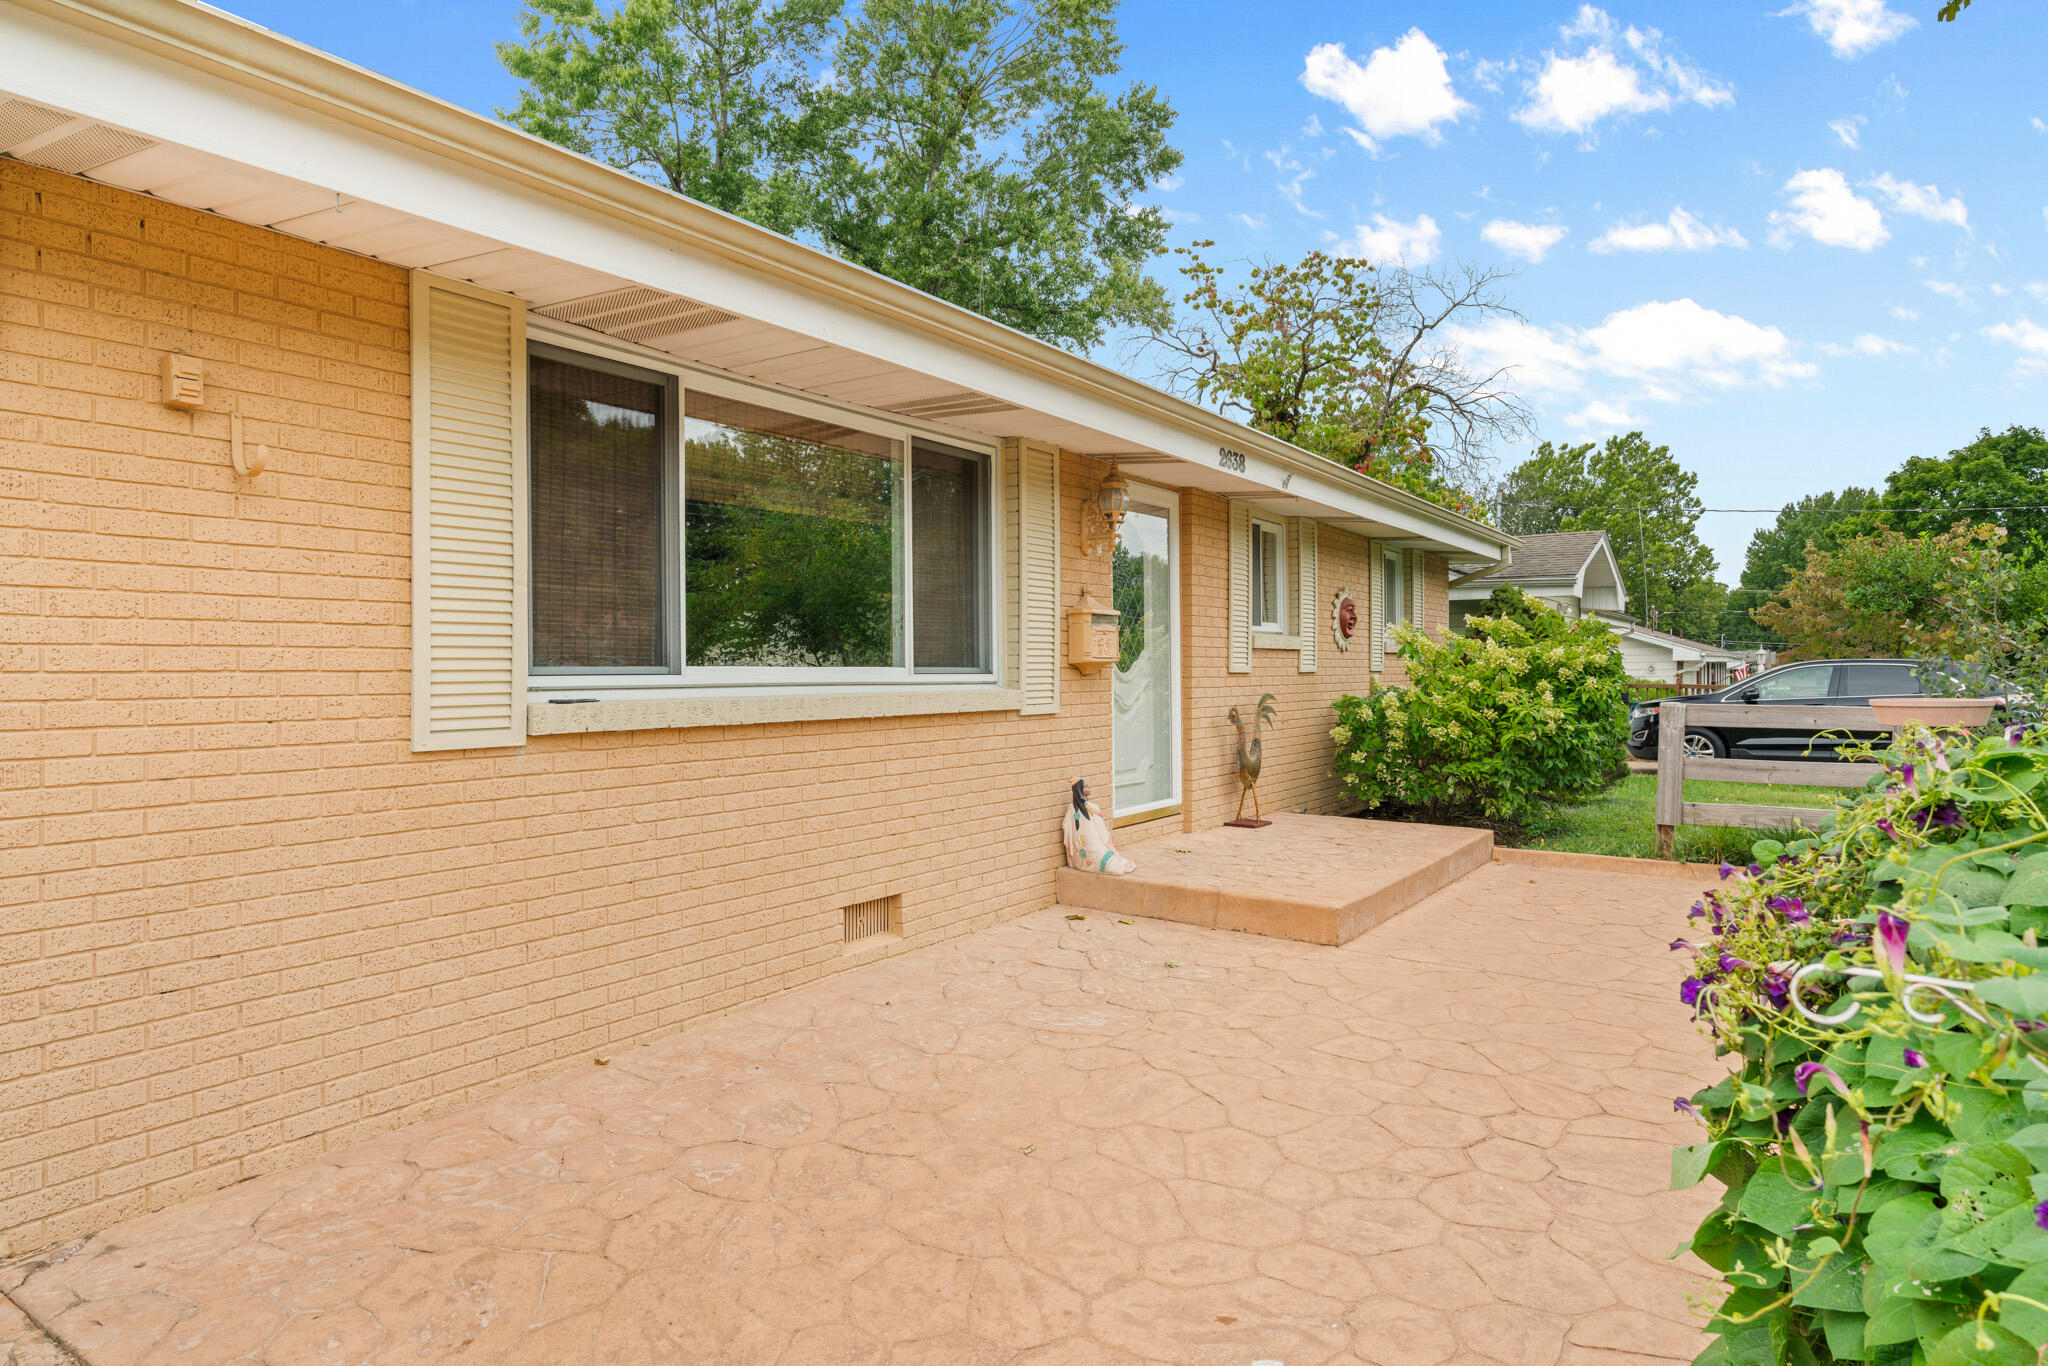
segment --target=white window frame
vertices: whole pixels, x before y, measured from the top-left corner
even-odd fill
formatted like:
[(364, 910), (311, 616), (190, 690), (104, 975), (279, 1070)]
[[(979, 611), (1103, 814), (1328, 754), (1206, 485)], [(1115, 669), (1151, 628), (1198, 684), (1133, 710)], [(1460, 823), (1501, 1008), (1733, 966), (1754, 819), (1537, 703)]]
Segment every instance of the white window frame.
[[(1287, 537), (1284, 522), (1254, 514), (1250, 520), (1251, 549), (1250, 596), (1250, 628), (1255, 634), (1288, 635), (1288, 600)], [(1270, 532), (1276, 539), (1274, 600), (1279, 613), (1279, 620), (1266, 622), (1260, 620), (1262, 559), (1261, 536)]]
[(1406, 555), (1401, 550), (1383, 549), (1382, 575), (1383, 585), (1383, 627), (1390, 632), (1394, 627), (1407, 624), (1409, 613)]
[[(599, 333), (534, 317), (529, 322), (527, 342), (560, 353), (581, 353), (597, 363), (628, 366), (674, 380), (673, 469), (665, 484), (676, 549), (665, 586), (673, 598), (674, 666), (660, 671), (553, 671), (529, 675), (528, 696), (537, 701), (602, 694), (640, 698), (691, 697), (723, 693), (770, 696), (922, 689), (1000, 688), (1006, 627), (1000, 558), (1003, 473), (999, 443), (982, 434), (884, 414), (722, 374)], [(885, 667), (688, 666), (687, 661), (687, 552), (685, 519), (688, 477), (685, 404), (691, 390), (844, 426), (895, 441), (902, 512), (894, 583), (902, 624), (902, 663)], [(919, 440), (982, 457), (986, 462), (983, 540), (983, 616), (988, 667), (980, 672), (919, 670), (914, 667), (915, 624), (909, 548), (914, 531), (910, 481), (912, 445)], [(530, 481), (530, 449), (519, 454)], [(520, 591), (531, 594), (530, 580)]]

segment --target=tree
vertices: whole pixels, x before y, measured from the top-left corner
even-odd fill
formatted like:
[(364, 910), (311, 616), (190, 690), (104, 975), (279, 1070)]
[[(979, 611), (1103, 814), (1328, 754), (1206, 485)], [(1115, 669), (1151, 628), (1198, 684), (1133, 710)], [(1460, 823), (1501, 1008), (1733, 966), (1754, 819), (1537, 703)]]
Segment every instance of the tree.
[(1759, 644), (1773, 638), (1753, 619), (1752, 612), (1770, 599), (1808, 561), (1809, 549), (1834, 550), (1845, 537), (1861, 533), (1863, 523), (1851, 515), (1877, 503), (1877, 491), (1855, 486), (1841, 491), (1809, 495), (1782, 507), (1773, 525), (1758, 529), (1751, 537), (1739, 586), (1731, 592), (1721, 630), (1731, 645)]
[(1528, 412), (1505, 386), (1505, 370), (1473, 369), (1447, 336), (1453, 327), (1518, 316), (1505, 300), (1503, 273), (1463, 267), (1447, 272), (1413, 271), (1316, 251), (1294, 264), (1268, 262), (1247, 266), (1240, 281), (1226, 282), (1224, 268), (1201, 255), (1213, 243), (1203, 240), (1183, 249), (1184, 309), (1171, 324), (1155, 328), (1136, 350), (1160, 358), (1161, 379), (1170, 389), (1243, 418), (1247, 424), (1313, 452), (1462, 510), (1478, 512), (1481, 504), (1467, 490), (1484, 482), (1492, 441), (1525, 431)]
[(1640, 431), (1609, 437), (1604, 443), (1561, 446), (1546, 442), (1506, 477), (1499, 494), (1502, 526), (1517, 535), (1604, 529), (1609, 534), (1634, 616), (1659, 629), (1690, 635), (1717, 634), (1725, 590), (1712, 580), (1717, 563), (1695, 530), (1703, 506), (1696, 494), (1697, 476), (1683, 468), (1664, 445), (1652, 446)]
[(1765, 627), (1789, 643), (1788, 658), (1829, 658), (1865, 655), (1911, 657), (1999, 655), (2009, 647), (1999, 643), (2003, 623), (2038, 615), (2041, 585), (2048, 576), (2032, 569), (2024, 574), (2001, 551), (2005, 533), (1995, 525), (1958, 523), (1948, 531), (1911, 536), (1888, 527), (1844, 541), (1835, 550), (1818, 550), (1755, 615)]
[(1134, 85), (1113, 96), (1103, 88), (1121, 69), (1111, 0), (868, 0), (847, 24), (832, 58), (832, 81), (820, 94), (829, 152), (820, 161), (815, 229), (825, 245), (846, 259), (1055, 343), (1092, 348), (1110, 327), (1155, 325), (1165, 314), (1165, 290), (1145, 273), (1145, 262), (1162, 251), (1168, 224), (1139, 198), (1182, 161), (1166, 139), (1175, 112), (1153, 87)]
[(1864, 528), (1882, 524), (1913, 535), (1937, 534), (1959, 521), (1999, 526), (2006, 531), (2005, 552), (2029, 559), (2048, 554), (2048, 438), (2040, 429), (2015, 425), (1998, 434), (1982, 428), (1976, 440), (1944, 457), (1912, 457), (1888, 477), (1877, 515), (1863, 521)]
[(495, 44), (500, 61), (524, 85), (518, 104), (498, 114), (512, 125), (783, 233), (794, 232), (809, 219), (799, 168), (818, 136), (812, 78), (829, 28), (839, 15), (840, 0), (626, 0), (607, 12), (591, 0), (523, 0), (520, 41)]

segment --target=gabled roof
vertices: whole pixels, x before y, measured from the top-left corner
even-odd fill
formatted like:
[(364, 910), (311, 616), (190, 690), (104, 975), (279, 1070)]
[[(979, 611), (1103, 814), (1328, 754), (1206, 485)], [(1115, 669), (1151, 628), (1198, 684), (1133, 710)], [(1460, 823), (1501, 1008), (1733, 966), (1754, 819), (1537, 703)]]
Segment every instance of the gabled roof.
[(1708, 644), (1646, 626), (1621, 613), (1596, 611), (1588, 614), (1603, 621), (1618, 634), (1645, 639), (1653, 643), (1669, 646), (1691, 657), (1706, 659), (1720, 658), (1733, 662), (1745, 658), (1745, 652)]
[(1598, 553), (1608, 538), (1604, 530), (1533, 534), (1522, 536), (1522, 545), (1516, 549), (1509, 567), (1497, 573), (1471, 580), (1470, 585), (1491, 587), (1537, 580), (1576, 581), (1583, 570)]

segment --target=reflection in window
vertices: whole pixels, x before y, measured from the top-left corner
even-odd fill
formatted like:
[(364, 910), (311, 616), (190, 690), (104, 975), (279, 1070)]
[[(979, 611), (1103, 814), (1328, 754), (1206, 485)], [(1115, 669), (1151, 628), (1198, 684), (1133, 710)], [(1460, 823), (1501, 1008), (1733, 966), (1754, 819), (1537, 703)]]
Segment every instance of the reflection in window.
[(1763, 677), (1757, 685), (1760, 701), (1808, 700), (1828, 697), (1833, 671), (1833, 665), (1817, 665), (1786, 670)]
[(659, 669), (669, 665), (664, 640), (662, 549), (665, 385), (536, 355), (530, 358), (529, 462), (532, 551), (532, 666), (537, 669)]
[(902, 664), (896, 585), (901, 488), (897, 443), (880, 436), (691, 390), (685, 397), (685, 641), (691, 666), (820, 667), (888, 667)]

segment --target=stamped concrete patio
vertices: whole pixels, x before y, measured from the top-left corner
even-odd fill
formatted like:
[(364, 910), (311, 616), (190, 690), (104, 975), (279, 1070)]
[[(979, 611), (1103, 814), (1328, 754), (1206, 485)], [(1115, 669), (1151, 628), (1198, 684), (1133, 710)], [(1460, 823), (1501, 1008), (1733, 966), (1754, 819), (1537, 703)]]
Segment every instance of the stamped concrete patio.
[(1703, 1344), (1688, 1297), (1706, 1288), (1695, 1263), (1666, 1260), (1712, 1197), (1664, 1190), (1670, 1144), (1691, 1134), (1670, 1106), (1713, 1066), (1674, 992), (1666, 948), (1693, 894), (1683, 882), (1491, 864), (1340, 949), (1062, 908), (883, 962), (304, 1167), (253, 1180), (5, 1267), (0, 1288), (91, 1366), (220, 1363), (733, 1363), (1061, 1364), (1584, 1363), (1689, 1359)]

